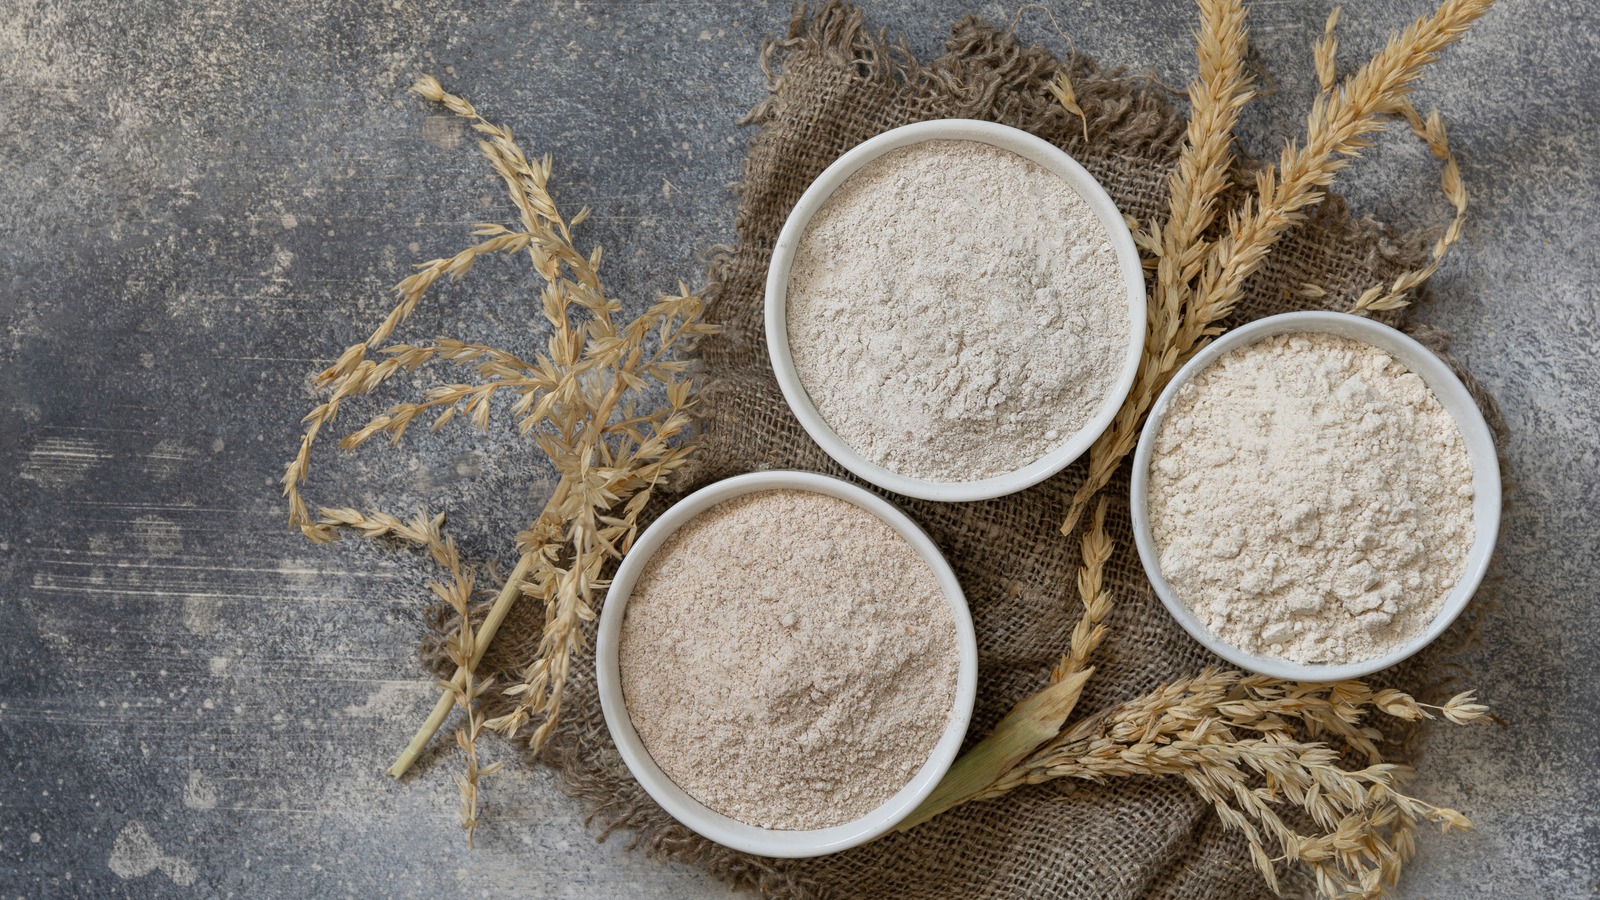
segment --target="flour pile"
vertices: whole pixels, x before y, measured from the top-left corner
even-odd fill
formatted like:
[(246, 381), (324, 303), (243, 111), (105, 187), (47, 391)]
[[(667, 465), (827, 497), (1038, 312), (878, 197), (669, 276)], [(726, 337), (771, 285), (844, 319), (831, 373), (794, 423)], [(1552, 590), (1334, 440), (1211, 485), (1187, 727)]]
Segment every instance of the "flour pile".
[(851, 821), (879, 806), (914, 777), (946, 729), (954, 700), (959, 663), (954, 618), (933, 572), (912, 546), (880, 518), (846, 501), (809, 491), (777, 490), (746, 495), (718, 505), (687, 522), (651, 557), (628, 600), (618, 651), (624, 699), (632, 724), (655, 762), (672, 781), (704, 805), (744, 823), (785, 830), (825, 828)]
[(1157, 434), (1147, 489), (1151, 522), (1163, 576), (1213, 633), (1245, 651), (1305, 663), (1344, 663), (1371, 659), (1396, 649), (1427, 628), (1460, 578), (1474, 537), (1472, 468), (1460, 430), (1422, 379), (1383, 350), (1361, 342), (1322, 334), (1277, 335), (1223, 354), (1180, 389)]
[(976, 141), (936, 140), (901, 148), (870, 161), (843, 183), (813, 215), (794, 254), (786, 300), (789, 343), (799, 379), (820, 416), (844, 442), (871, 461), (903, 476), (944, 483), (977, 480), (1023, 468), (1071, 438), (1103, 409), (1127, 353), (1129, 324), (1126, 291), (1109, 235), (1082, 196), (1059, 176), (1011, 151)]

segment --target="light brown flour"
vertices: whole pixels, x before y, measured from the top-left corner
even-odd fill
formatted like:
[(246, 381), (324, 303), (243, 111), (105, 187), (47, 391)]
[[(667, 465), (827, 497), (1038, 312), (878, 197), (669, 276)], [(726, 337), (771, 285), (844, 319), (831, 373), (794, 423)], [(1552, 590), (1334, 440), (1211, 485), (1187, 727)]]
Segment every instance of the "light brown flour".
[(654, 761), (678, 786), (708, 807), (745, 823), (784, 830), (820, 829), (857, 819), (885, 801), (914, 777), (945, 729), (953, 703), (959, 662), (953, 616), (933, 573), (915, 550), (881, 519), (845, 501), (809, 491), (781, 490), (746, 495), (716, 506), (683, 525), (651, 558), (629, 597), (619, 643), (621, 683), (631, 721)]
[(873, 462), (902, 475), (938, 482), (970, 481), (1010, 472), (1042, 457), (1081, 430), (1102, 407), (1128, 350), (1127, 292), (1107, 233), (1084, 199), (1066, 181), (1022, 156), (982, 142), (927, 141), (887, 153), (860, 168), (815, 212), (795, 251), (786, 298), (789, 344), (800, 380), (820, 416), (844, 442)]
[(1149, 511), (1163, 575), (1212, 632), (1243, 650), (1304, 663), (1345, 663), (1374, 658), (1397, 648), (1425, 629), (1460, 578), (1474, 537), (1472, 470), (1460, 430), (1425, 383), (1387, 352), (1362, 342), (1321, 334), (1273, 336), (1223, 354), (1181, 389), (1158, 432), (1149, 476)]

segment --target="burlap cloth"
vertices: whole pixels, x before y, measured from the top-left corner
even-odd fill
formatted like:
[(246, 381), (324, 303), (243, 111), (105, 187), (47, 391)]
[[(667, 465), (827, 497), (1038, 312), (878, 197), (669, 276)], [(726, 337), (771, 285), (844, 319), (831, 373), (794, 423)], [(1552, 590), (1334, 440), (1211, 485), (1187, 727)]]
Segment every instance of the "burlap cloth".
[[(921, 120), (956, 117), (992, 120), (1030, 131), (1065, 149), (1094, 174), (1124, 212), (1147, 222), (1167, 214), (1165, 182), (1186, 122), (1163, 88), (1076, 56), (1066, 63), (1088, 121), (1088, 140), (1045, 89), (1062, 62), (974, 18), (956, 24), (944, 55), (925, 63), (866, 28), (857, 9), (831, 5), (794, 21), (786, 38), (771, 42), (763, 56), (771, 93), (747, 118), (761, 129), (750, 142), (736, 223), (738, 247), (713, 253), (708, 290), (712, 318), (726, 330), (698, 347), (709, 391), (704, 445), (682, 491), (752, 469), (795, 468), (846, 476), (807, 436), (786, 407), (770, 371), (762, 329), (763, 288), (772, 244), (794, 203), (815, 176), (847, 149), (887, 129)], [(626, 830), (649, 856), (699, 865), (722, 881), (783, 897), (1243, 898), (1269, 895), (1242, 845), (1181, 780), (1127, 778), (1106, 784), (1059, 782), (1024, 788), (998, 800), (965, 806), (912, 831), (818, 860), (771, 860), (734, 852), (700, 838), (662, 812), (630, 777), (606, 732), (592, 679), (592, 654), (574, 660), (562, 721), (542, 761), (558, 770), (565, 787), (585, 802), (600, 835)], [(985, 734), (1015, 702), (1043, 685), (1080, 612), (1073, 584), (1079, 544), (1058, 532), (1068, 499), (1081, 478), (1082, 463), (1035, 488), (987, 503), (947, 504), (892, 498), (933, 536), (956, 570), (971, 605), (981, 657), (978, 698), (969, 744)], [(1346, 309), (1361, 291), (1420, 263), (1424, 244), (1351, 217), (1335, 197), (1278, 245), (1229, 324), (1308, 306)], [(1098, 710), (1219, 661), (1183, 633), (1152, 594), (1132, 546), (1125, 471), (1110, 486), (1109, 530), (1117, 545), (1106, 576), (1118, 604), (1079, 711)], [(514, 682), (536, 643), (543, 616), (532, 604), (522, 604), (503, 627), (484, 664), (504, 683)], [(1426, 661), (1383, 676), (1414, 688)], [(1295, 290), (1308, 283), (1327, 293), (1313, 304)], [(1415, 741), (1396, 749), (1396, 759), (1415, 761)]]

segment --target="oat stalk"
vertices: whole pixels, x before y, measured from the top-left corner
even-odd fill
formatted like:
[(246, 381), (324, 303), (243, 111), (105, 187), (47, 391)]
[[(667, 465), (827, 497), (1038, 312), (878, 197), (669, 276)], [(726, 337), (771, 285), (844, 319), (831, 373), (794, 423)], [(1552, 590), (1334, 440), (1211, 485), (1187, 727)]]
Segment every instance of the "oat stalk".
[(532, 563), (531, 555), (523, 554), (499, 592), (481, 626), (477, 629), (472, 653), (465, 664), (457, 661), (457, 669), (441, 694), (432, 711), (397, 759), (386, 771), (387, 775), (399, 779), (409, 770), (447, 719), (452, 709), (458, 705), (456, 693), (466, 690), (482, 657), (510, 609), (514, 600), (520, 595), (524, 579)]
[(1342, 16), (1342, 7), (1335, 7), (1325, 21), (1323, 33), (1313, 47), (1313, 61), (1320, 91), (1325, 95), (1331, 95), (1337, 82), (1337, 57), (1338, 41), (1336, 29)]
[[(485, 720), (478, 701), (492, 685), (492, 679), (477, 679), (475, 669), (497, 623), (492, 613), (475, 629), (469, 609), (475, 580), (473, 569), (464, 564), (453, 539), (441, 534), (445, 516), (420, 512), (409, 521), (381, 512), (364, 512), (351, 508), (324, 508), (316, 524), (332, 532), (349, 531), (369, 540), (391, 539), (406, 542), (426, 551), (446, 574), (448, 579), (429, 583), (432, 594), (454, 612), (454, 623), (445, 643), (447, 655), (459, 668), (451, 681), (442, 681), (444, 713), (460, 707), (466, 719), (455, 736), (465, 758), (465, 769), (456, 778), (461, 797), (459, 810), (470, 848), (478, 822), (478, 794), (480, 779), (501, 769), (500, 762), (483, 768), (479, 763), (477, 745)], [(514, 584), (519, 576), (514, 573), (511, 580)]]
[[(594, 616), (603, 565), (627, 551), (652, 491), (686, 462), (694, 397), (685, 362), (676, 356), (686, 341), (715, 330), (701, 320), (703, 301), (683, 286), (629, 321), (621, 318), (622, 304), (606, 295), (600, 280), (601, 250), (578, 251), (571, 232), (587, 215), (587, 209), (566, 220), (548, 192), (552, 161), (528, 159), (508, 130), (483, 118), (472, 105), (425, 76), (411, 90), (468, 120), (480, 137), (479, 148), (506, 187), (518, 214), (518, 225), (480, 224), (473, 231), (481, 241), (453, 256), (428, 262), (396, 286), (396, 306), (367, 339), (346, 349), (314, 382), (327, 396), (306, 418), (298, 450), (283, 478), (291, 525), (316, 542), (332, 542), (345, 533), (406, 539), (460, 565), (451, 541), (429, 544), (426, 522), (407, 523), (385, 514), (322, 507), (314, 517), (300, 490), (309, 474), (311, 448), (346, 400), (372, 392), (397, 375), (437, 366), (454, 367), (471, 379), (428, 387), (418, 401), (397, 403), (339, 441), (349, 451), (381, 436), (396, 444), (418, 419), (436, 431), (458, 418), (484, 431), (499, 408), (550, 460), (559, 478), (550, 500), (532, 527), (517, 536), (519, 559), (480, 626), (457, 605), (457, 588), (434, 592), (456, 612), (458, 621), (446, 643), (457, 671), (442, 684), (439, 703), (390, 772), (398, 778), (411, 765), (455, 707), (465, 712), (458, 738), (468, 763), (461, 784), (463, 822), (470, 835), (477, 825), (477, 780), (494, 769), (477, 764), (476, 740), (486, 726), (513, 734), (533, 716), (542, 720), (531, 741), (539, 749), (557, 720), (570, 654), (582, 644), (581, 624)], [(543, 284), (537, 310), (550, 329), (542, 345), (522, 355), (444, 336), (426, 343), (387, 343), (440, 278), (462, 279), (482, 255), (525, 253)], [(489, 721), (483, 715), (481, 700), (492, 682), (474, 674), (487, 646), (515, 602), (526, 595), (545, 605), (545, 632), (527, 678), (505, 691), (520, 698), (516, 713)]]
[[(436, 583), (432, 585), (433, 592), (455, 612), (456, 624), (446, 643), (447, 653), (462, 674), (460, 680), (440, 681), (445, 693), (462, 712), (464, 721), (456, 732), (456, 739), (465, 759), (464, 771), (456, 776), (460, 800), (458, 811), (470, 848), (479, 822), (479, 791), (481, 779), (498, 771), (503, 765), (499, 762), (483, 767), (479, 759), (477, 742), (484, 725), (485, 718), (479, 699), (493, 686), (493, 679), (479, 679), (474, 672), (480, 642), (476, 636), (469, 607), (472, 585), (470, 573), (460, 576), (458, 566), (451, 565), (452, 579), (448, 584)], [(453, 540), (445, 541), (445, 551), (453, 560), (457, 556)]]
[[(1480, 720), (1488, 711), (1467, 692), (1440, 706), (1428, 706), (1397, 690), (1374, 691), (1359, 680), (1310, 685), (1210, 669), (1100, 713), (1085, 717), (1027, 757), (967, 802), (996, 798), (1024, 786), (1064, 778), (1103, 781), (1122, 777), (1177, 776), (1212, 807), (1226, 826), (1244, 835), (1253, 861), (1268, 884), (1277, 890), (1276, 863), (1288, 862), (1309, 867), (1321, 895), (1375, 897), (1397, 881), (1403, 863), (1413, 855), (1418, 824), (1429, 821), (1447, 830), (1470, 828), (1470, 822), (1457, 811), (1429, 804), (1403, 792), (1413, 774), (1407, 766), (1385, 763), (1375, 743), (1381, 734), (1365, 722), (1377, 713), (1411, 721), (1438, 713), (1458, 725)], [(1306, 824), (1292, 825), (1288, 812), (1295, 811)]]

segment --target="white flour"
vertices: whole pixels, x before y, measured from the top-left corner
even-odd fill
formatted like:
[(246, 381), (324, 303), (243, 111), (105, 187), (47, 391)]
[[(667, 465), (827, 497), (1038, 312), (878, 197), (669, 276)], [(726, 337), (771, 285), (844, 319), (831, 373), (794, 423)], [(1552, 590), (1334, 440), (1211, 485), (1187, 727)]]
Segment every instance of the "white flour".
[(704, 805), (745, 823), (785, 830), (825, 828), (859, 818), (889, 798), (914, 776), (944, 732), (954, 700), (959, 661), (953, 616), (932, 571), (909, 544), (882, 520), (848, 502), (808, 491), (782, 490), (745, 495), (712, 508), (684, 525), (651, 557), (628, 600), (618, 651), (624, 701), (635, 729), (654, 761), (672, 781)]
[(1107, 233), (1081, 195), (1056, 175), (1011, 151), (974, 141), (930, 141), (889, 152), (856, 171), (815, 213), (796, 249), (787, 294), (789, 344), (800, 380), (822, 419), (856, 452), (898, 474), (938, 482), (969, 481), (1013, 471), (1045, 455), (1084, 427), (1101, 407), (1125, 356), (1129, 324), (1125, 287)]
[(1460, 431), (1423, 381), (1385, 351), (1360, 342), (1315, 333), (1273, 336), (1224, 354), (1181, 389), (1159, 430), (1149, 478), (1149, 510), (1163, 574), (1178, 594), (1217, 635), (1243, 650), (1304, 663), (1354, 663), (1390, 652), (1426, 628), (1462, 574), (1474, 536), (1472, 470)]

